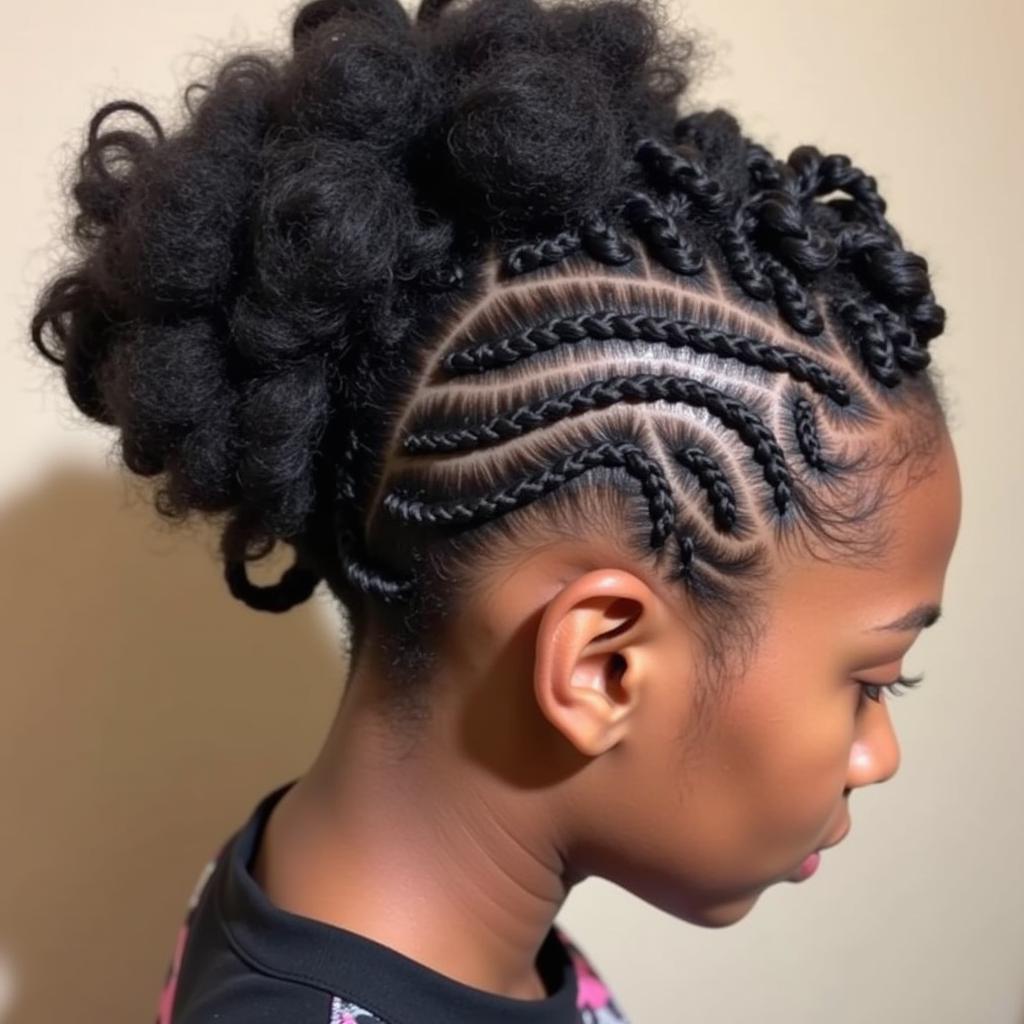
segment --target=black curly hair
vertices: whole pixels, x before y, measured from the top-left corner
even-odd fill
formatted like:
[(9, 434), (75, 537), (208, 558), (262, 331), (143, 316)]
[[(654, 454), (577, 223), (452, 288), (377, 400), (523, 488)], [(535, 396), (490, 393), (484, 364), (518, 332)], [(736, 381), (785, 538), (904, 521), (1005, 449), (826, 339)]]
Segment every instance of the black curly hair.
[[(396, 0), (315, 0), (296, 11), (290, 53), (236, 53), (185, 92), (185, 123), (170, 133), (147, 107), (128, 100), (105, 104), (92, 118), (72, 186), (74, 258), (42, 289), (30, 334), (39, 351), (61, 367), (71, 399), (86, 416), (119, 428), (122, 459), (135, 474), (161, 476), (155, 506), (172, 520), (197, 512), (223, 517), (222, 549), (230, 592), (254, 608), (280, 612), (307, 598), (322, 579), (348, 612), (356, 652), (370, 620), (378, 622), (403, 688), (432, 663), (437, 626), (456, 614), (478, 580), (540, 539), (600, 531), (652, 566), (696, 607), (713, 657), (750, 647), (771, 551), (783, 547), (837, 560), (868, 561), (885, 549), (880, 515), (892, 466), (930, 448), (943, 413), (926, 346), (945, 326), (924, 258), (904, 249), (873, 178), (843, 156), (801, 144), (783, 162), (745, 135), (729, 110), (679, 111), (700, 56), (699, 38), (671, 27), (657, 1), (424, 0), (412, 19)], [(280, 542), (293, 546), (295, 563), (273, 587), (254, 586), (244, 568)]]

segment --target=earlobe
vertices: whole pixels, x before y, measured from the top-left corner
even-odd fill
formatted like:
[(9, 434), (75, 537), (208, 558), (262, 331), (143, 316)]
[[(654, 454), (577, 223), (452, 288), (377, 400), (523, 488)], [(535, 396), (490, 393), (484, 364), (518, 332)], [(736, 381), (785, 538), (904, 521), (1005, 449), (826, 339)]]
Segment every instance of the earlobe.
[(611, 749), (626, 735), (643, 692), (643, 676), (652, 662), (645, 654), (645, 644), (651, 640), (656, 596), (640, 579), (620, 569), (590, 572), (565, 587), (547, 606), (538, 627), (534, 673), (535, 694), (543, 714), (580, 752), (592, 757)]

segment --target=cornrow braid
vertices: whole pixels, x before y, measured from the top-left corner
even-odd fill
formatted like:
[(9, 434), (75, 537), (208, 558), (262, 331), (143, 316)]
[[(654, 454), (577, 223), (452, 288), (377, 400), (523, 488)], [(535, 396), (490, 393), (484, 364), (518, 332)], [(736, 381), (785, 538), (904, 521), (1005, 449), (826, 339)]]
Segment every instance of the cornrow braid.
[(724, 531), (732, 530), (736, 522), (737, 508), (736, 496), (725, 474), (718, 463), (698, 446), (691, 445), (677, 450), (674, 455), (678, 462), (696, 476), (707, 493), (714, 515), (716, 527)]
[(667, 479), (659, 464), (634, 443), (624, 442), (618, 444), (600, 443), (569, 452), (548, 469), (525, 477), (511, 485), (471, 501), (460, 500), (437, 503), (430, 503), (408, 497), (401, 489), (392, 490), (385, 498), (385, 506), (388, 512), (406, 521), (430, 525), (475, 525), (524, 506), (556, 490), (579, 475), (598, 467), (621, 467), (638, 480), (649, 505), (651, 524), (650, 545), (659, 549), (671, 534), (675, 521), (675, 505)]
[(721, 330), (701, 326), (681, 319), (604, 310), (555, 319), (494, 342), (489, 341), (451, 352), (442, 361), (443, 368), (452, 375), (476, 373), (512, 363), (540, 352), (549, 351), (560, 345), (589, 340), (607, 341), (613, 339), (664, 344), (674, 348), (685, 346), (695, 351), (732, 359), (776, 373), (788, 373), (793, 379), (807, 384), (842, 407), (851, 403), (847, 385), (822, 365), (792, 350)]
[(422, 430), (406, 435), (404, 449), (411, 454), (463, 451), (495, 444), (580, 413), (629, 401), (652, 402), (679, 402), (706, 409), (740, 437), (751, 450), (773, 492), (778, 513), (784, 514), (789, 507), (793, 483), (784, 454), (774, 435), (757, 414), (742, 401), (697, 380), (671, 375), (638, 374), (631, 376), (618, 375), (594, 381), (520, 408), (508, 415), (498, 416), (479, 424), (454, 430)]
[[(422, 526), (463, 528), (483, 524), (537, 501), (592, 470), (603, 468), (621, 469), (638, 482), (646, 501), (650, 523), (648, 543), (653, 550), (663, 549), (670, 535), (676, 538), (678, 552), (674, 570), (669, 573), (671, 578), (687, 581), (696, 596), (709, 600), (721, 600), (724, 592), (715, 585), (713, 577), (693, 574), (695, 543), (692, 536), (677, 526), (677, 510), (670, 483), (659, 462), (633, 441), (601, 442), (573, 448), (541, 471), (529, 474), (505, 487), (476, 498), (431, 503), (401, 487), (390, 490), (383, 501), (386, 511), (397, 520)], [(729, 530), (735, 522), (736, 508), (734, 493), (715, 461), (694, 445), (673, 453), (680, 464), (691, 470), (707, 493), (720, 529)], [(709, 559), (711, 567), (721, 575), (742, 571), (749, 573), (760, 565), (758, 554), (749, 552), (727, 559), (716, 557)]]
[(828, 471), (829, 465), (822, 455), (822, 447), (817, 428), (813, 405), (804, 396), (799, 395), (794, 398), (792, 409), (795, 430), (800, 450), (809, 466), (820, 471)]

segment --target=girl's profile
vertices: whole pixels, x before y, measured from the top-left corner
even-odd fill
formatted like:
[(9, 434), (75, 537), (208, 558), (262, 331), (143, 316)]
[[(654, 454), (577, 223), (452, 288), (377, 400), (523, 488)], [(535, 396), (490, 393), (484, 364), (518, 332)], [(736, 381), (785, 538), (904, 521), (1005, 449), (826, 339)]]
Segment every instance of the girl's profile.
[[(257, 613), (285, 613), (323, 587), (347, 617), (348, 675), (335, 719), (306, 772), (265, 794), (197, 879), (159, 997), (158, 1024), (441, 1024), (621, 1024), (629, 1016), (578, 938), (555, 921), (574, 886), (604, 877), (681, 921), (716, 930), (742, 921), (769, 887), (807, 879), (852, 826), (863, 790), (893, 777), (901, 759), (887, 701), (918, 682), (901, 664), (918, 635), (938, 619), (961, 514), (960, 477), (930, 347), (945, 327), (924, 256), (906, 249), (871, 171), (809, 142), (778, 155), (749, 135), (735, 112), (688, 102), (703, 51), (697, 36), (672, 26), (658, 0), (424, 0), (412, 11), (393, 0), (315, 0), (296, 9), (288, 52), (235, 52), (186, 92), (184, 121), (172, 130), (137, 100), (106, 102), (91, 119), (73, 187), (72, 256), (40, 293), (31, 335), (82, 413), (116, 430), (124, 465), (154, 482), (156, 511), (172, 521), (205, 515), (221, 527), (224, 586)], [(295, 560), (276, 585), (255, 584), (248, 568), (283, 543)]]

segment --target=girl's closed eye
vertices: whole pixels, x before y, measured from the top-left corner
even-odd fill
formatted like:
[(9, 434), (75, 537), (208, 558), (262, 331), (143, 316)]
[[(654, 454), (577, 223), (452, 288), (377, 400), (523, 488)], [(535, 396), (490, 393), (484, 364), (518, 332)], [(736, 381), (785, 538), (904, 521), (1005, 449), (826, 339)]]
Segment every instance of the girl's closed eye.
[(881, 703), (881, 692), (885, 690), (894, 696), (902, 696), (905, 689), (909, 689), (919, 686), (925, 676), (921, 674), (915, 677), (905, 677), (901, 674), (894, 682), (882, 684), (874, 683), (863, 680), (856, 680), (864, 689), (864, 696), (868, 699)]

